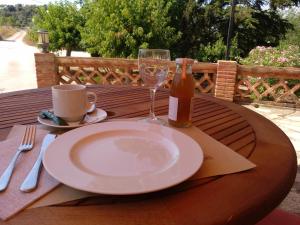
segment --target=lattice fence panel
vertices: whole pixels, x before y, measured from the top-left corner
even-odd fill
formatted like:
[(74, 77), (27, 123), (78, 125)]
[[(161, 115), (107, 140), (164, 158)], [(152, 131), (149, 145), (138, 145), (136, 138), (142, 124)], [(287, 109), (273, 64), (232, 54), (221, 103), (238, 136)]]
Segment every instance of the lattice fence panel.
[(216, 74), (214, 73), (209, 73), (205, 72), (207, 73), (194, 73), (195, 83), (195, 88), (198, 92), (203, 93), (214, 93), (215, 83), (216, 78)]
[(74, 83), (87, 85), (90, 84), (103, 84), (120, 85), (124, 84), (127, 85), (138, 86), (142, 84), (142, 81), (137, 71), (130, 71), (126, 68), (112, 67), (78, 67), (58, 66), (58, 75), (60, 78), (60, 84), (69, 84)]
[(300, 105), (300, 80), (295, 79), (273, 78), (268, 78), (245, 76), (239, 76), (238, 80), (235, 87), (235, 97), (242, 100), (267, 101), (274, 101), (280, 103), (290, 103)]
[[(90, 84), (101, 84), (122, 85), (126, 85), (139, 86), (144, 84), (137, 70), (130, 70), (127, 68), (112, 66), (98, 67), (96, 66), (92, 67), (74, 66), (65, 66), (60, 65), (58, 68), (58, 74), (61, 84), (70, 84), (74, 83), (87, 85)], [(216, 74), (214, 73), (202, 72), (194, 72), (193, 74), (195, 81), (195, 88), (196, 92), (203, 93), (214, 93)], [(170, 88), (173, 80), (174, 72), (170, 71), (167, 77), (166, 81), (164, 85), (165, 88)]]

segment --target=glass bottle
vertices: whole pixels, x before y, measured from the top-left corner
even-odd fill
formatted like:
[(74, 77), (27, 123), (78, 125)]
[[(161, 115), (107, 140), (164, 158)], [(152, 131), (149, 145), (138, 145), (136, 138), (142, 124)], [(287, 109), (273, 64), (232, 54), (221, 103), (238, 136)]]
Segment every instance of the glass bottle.
[(169, 99), (169, 106), (168, 121), (170, 125), (177, 127), (187, 127), (191, 126), (192, 103), (192, 99), (194, 96), (195, 82), (192, 74), (192, 70), (193, 60), (186, 58), (176, 58), (176, 71), (172, 82)]

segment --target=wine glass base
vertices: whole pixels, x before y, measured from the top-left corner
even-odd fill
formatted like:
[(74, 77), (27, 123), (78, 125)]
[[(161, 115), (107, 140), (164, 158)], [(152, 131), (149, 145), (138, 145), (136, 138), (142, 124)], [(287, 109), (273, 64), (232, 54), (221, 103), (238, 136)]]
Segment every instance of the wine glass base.
[(154, 124), (162, 125), (166, 126), (168, 124), (167, 121), (164, 120), (160, 118), (156, 117), (154, 119), (147, 117), (148, 118), (143, 118), (141, 121)]

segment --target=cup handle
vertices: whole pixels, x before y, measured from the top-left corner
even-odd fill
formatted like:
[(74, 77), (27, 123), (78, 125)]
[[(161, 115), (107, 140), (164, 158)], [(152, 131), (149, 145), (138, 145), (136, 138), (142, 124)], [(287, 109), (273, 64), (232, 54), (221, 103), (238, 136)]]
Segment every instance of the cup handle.
[(86, 108), (87, 112), (92, 106), (92, 105), (96, 104), (97, 99), (97, 95), (93, 92), (89, 92), (88, 90), (87, 95), (87, 99), (89, 96), (93, 96), (94, 100), (93, 98), (93, 101), (88, 101), (87, 106), (87, 110)]

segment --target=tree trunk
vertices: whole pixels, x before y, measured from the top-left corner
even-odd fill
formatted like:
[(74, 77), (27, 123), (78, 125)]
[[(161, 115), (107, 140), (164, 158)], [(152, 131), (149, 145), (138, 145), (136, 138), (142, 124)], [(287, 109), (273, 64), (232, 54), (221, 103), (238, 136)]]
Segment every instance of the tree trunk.
[(66, 56), (71, 56), (71, 53), (72, 49), (70, 48), (65, 49), (68, 50), (66, 52)]
[(229, 23), (227, 38), (226, 50), (225, 59), (228, 60), (229, 60), (231, 44), (231, 40), (233, 27), (234, 23), (235, 11), (236, 0), (232, 0), (231, 5), (231, 11)]

